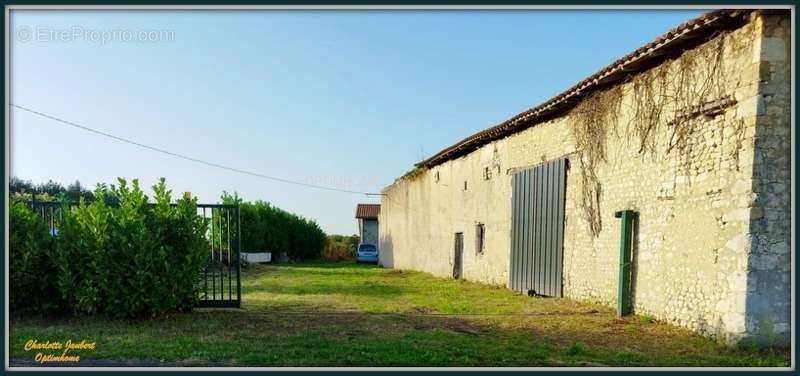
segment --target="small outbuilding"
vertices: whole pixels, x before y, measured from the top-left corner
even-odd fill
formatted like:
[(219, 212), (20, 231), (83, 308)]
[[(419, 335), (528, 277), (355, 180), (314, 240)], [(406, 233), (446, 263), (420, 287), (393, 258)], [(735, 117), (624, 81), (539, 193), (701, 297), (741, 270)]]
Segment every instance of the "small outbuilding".
[(379, 227), (378, 218), (381, 206), (380, 204), (357, 204), (356, 213), (355, 217), (358, 221), (360, 241), (359, 244), (371, 244), (378, 247), (379, 233)]

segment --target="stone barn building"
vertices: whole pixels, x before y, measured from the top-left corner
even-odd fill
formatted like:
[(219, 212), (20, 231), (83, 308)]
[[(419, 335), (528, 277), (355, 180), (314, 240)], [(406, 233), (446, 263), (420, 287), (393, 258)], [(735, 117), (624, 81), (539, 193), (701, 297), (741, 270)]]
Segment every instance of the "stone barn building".
[[(462, 140), (417, 164), (416, 168), (383, 190), (380, 224), (380, 264), (389, 267), (424, 271), (437, 275), (506, 286), (519, 292), (564, 297), (616, 306), (622, 280), (629, 277), (629, 309), (732, 343), (747, 340), (780, 344), (790, 341), (791, 206), (791, 18), (788, 10), (723, 10), (712, 12), (681, 25), (547, 101)], [(629, 260), (621, 259), (621, 221), (614, 213), (633, 210)], [(630, 262), (630, 272), (621, 277), (621, 264)]]

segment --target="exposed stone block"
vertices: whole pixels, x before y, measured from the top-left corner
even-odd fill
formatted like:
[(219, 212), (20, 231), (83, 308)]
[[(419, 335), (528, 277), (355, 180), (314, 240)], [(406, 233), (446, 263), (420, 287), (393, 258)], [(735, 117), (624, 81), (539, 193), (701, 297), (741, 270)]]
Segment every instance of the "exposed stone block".
[(785, 62), (787, 59), (787, 45), (785, 40), (781, 38), (771, 37), (764, 37), (756, 41), (756, 49), (755, 47), (756, 56), (754, 56), (754, 61), (781, 62)]

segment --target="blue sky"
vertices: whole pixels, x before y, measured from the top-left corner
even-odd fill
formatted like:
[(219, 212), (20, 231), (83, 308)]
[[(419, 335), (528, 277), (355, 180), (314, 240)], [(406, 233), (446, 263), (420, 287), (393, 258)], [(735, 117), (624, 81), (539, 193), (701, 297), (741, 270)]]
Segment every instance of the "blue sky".
[[(701, 14), (701, 10), (597, 11), (208, 11), (14, 11), (11, 15), (11, 102), (141, 143), (225, 165), (287, 179), (359, 191), (378, 192), (421, 159), (473, 133), (496, 124), (547, 99), (677, 25)], [(216, 202), (223, 191), (237, 192), (247, 200), (263, 200), (318, 221), (326, 232), (352, 234), (358, 230), (353, 218), (356, 202), (378, 202), (380, 198), (316, 190), (274, 182), (185, 161), (118, 142), (15, 109), (11, 113), (11, 174), (40, 183), (49, 179), (68, 184), (77, 179), (86, 184), (116, 181), (116, 177), (137, 178), (148, 188), (162, 175), (175, 192), (190, 191), (203, 202)], [(105, 42), (90, 39), (118, 31), (167, 31), (153, 41), (126, 40), (120, 33)]]

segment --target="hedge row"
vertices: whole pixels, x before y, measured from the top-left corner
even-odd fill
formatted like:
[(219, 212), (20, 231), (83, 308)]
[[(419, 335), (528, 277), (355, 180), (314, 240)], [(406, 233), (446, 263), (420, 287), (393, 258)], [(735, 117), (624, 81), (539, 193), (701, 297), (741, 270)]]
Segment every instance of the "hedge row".
[(196, 199), (183, 198), (171, 206), (171, 194), (163, 179), (153, 187), (155, 204), (151, 205), (135, 179), (130, 187), (125, 180), (119, 178), (119, 186), (111, 186), (110, 190), (119, 201), (119, 205), (109, 206), (104, 201), (105, 186), (98, 186), (94, 193), (96, 199), (89, 204), (82, 200), (78, 206), (62, 205), (60, 218), (56, 222), (57, 236), (51, 235), (49, 226), (22, 201), (13, 200), (10, 210), (10, 307), (13, 312), (49, 313), (68, 311), (77, 314), (103, 313), (112, 317), (131, 317), (152, 316), (175, 310), (187, 310), (195, 306), (199, 297), (198, 286), (208, 259), (209, 245), (205, 236), (209, 222), (197, 213)]
[(264, 201), (248, 202), (243, 201), (237, 194), (230, 195), (226, 193), (222, 197), (223, 204), (239, 204), (240, 208), (242, 243), (242, 250), (249, 251), (267, 251), (277, 254), (285, 252), (291, 260), (313, 259), (319, 259), (325, 244), (326, 234), (315, 221), (307, 219), (274, 206)]

